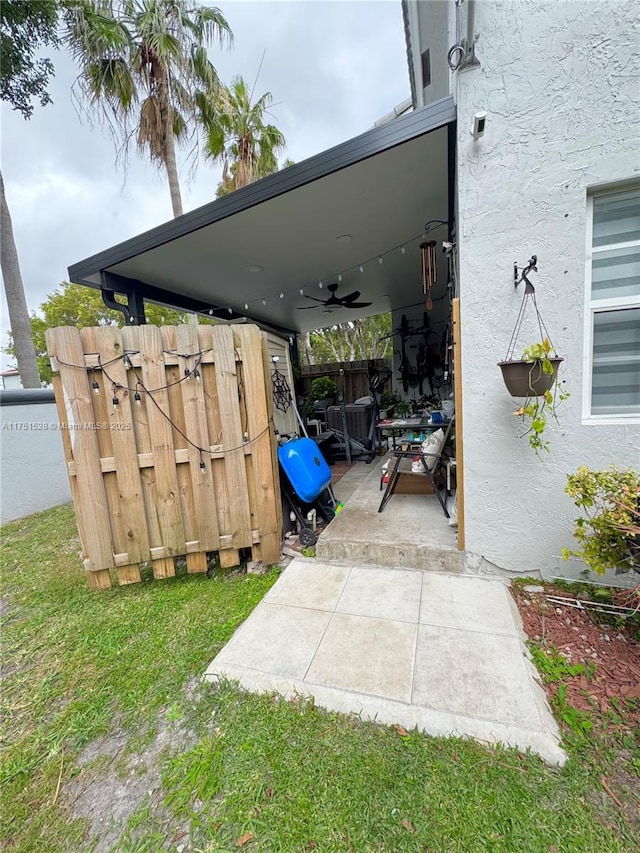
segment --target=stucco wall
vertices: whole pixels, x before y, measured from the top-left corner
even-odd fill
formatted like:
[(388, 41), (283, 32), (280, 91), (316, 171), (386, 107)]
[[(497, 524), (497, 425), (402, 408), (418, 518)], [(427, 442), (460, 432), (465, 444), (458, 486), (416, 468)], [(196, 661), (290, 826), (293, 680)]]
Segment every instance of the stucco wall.
[[(585, 242), (587, 189), (611, 182), (640, 179), (637, 62), (637, 3), (606, 0), (596, 3), (521, 0), (517, 2), (476, 2), (479, 69), (455, 74), (458, 121), (457, 166), (463, 361), (466, 549), (509, 571), (568, 575), (584, 568), (558, 559), (562, 547), (572, 545), (572, 519), (579, 513), (563, 491), (567, 474), (583, 464), (596, 469), (612, 463), (640, 468), (640, 426), (594, 426), (581, 423), (583, 338), (585, 303)], [(523, 293), (513, 287), (513, 262), (524, 264), (533, 252), (538, 256), (539, 274), (533, 274), (539, 306), (557, 350), (566, 358), (563, 370), (572, 397), (559, 408), (560, 423), (547, 428), (552, 450), (541, 462), (519, 436), (521, 426), (496, 364), (505, 355)], [(475, 143), (468, 131), (475, 111), (487, 110), (486, 136)]]
[(1, 523), (13, 520), (71, 500), (70, 490), (55, 403), (50, 402), (41, 404), (0, 406), (1, 510)]

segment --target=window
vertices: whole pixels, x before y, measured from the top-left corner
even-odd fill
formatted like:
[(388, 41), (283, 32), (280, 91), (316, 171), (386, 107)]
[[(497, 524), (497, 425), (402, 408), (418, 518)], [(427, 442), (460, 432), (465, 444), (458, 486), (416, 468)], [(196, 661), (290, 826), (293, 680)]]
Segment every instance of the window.
[(587, 265), (588, 305), (585, 344), (585, 371), (584, 416), (590, 422), (625, 422), (640, 419), (640, 186), (627, 191), (597, 194), (589, 198), (590, 223), (589, 256)]

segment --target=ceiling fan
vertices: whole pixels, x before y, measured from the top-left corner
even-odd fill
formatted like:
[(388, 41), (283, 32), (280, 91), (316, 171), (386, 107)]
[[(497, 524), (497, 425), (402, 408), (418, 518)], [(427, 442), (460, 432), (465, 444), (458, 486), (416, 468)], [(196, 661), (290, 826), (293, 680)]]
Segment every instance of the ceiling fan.
[[(340, 308), (361, 308), (371, 306), (371, 302), (357, 302), (361, 292), (357, 290), (344, 296), (339, 297), (335, 294), (338, 288), (338, 283), (329, 284), (327, 288), (331, 294), (329, 298), (325, 300), (305, 294), (305, 298), (312, 300), (323, 305), (325, 311), (329, 311), (336, 310)], [(300, 307), (297, 310), (307, 310), (320, 307), (317, 305)]]

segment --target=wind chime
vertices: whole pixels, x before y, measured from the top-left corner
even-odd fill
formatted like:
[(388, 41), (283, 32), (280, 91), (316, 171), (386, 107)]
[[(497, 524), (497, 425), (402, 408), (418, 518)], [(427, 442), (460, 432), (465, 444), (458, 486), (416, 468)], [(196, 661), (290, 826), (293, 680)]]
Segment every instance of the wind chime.
[(433, 310), (433, 302), (431, 296), (431, 290), (435, 287), (437, 278), (436, 259), (436, 241), (430, 240), (420, 244), (422, 264), (422, 272), (423, 292), (426, 298), (425, 306), (427, 311)]

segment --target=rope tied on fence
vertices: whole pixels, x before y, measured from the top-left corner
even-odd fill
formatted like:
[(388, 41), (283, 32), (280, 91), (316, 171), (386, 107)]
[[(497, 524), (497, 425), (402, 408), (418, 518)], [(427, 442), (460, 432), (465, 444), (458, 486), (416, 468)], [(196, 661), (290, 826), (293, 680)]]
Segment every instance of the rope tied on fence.
[[(199, 467), (204, 472), (206, 468), (203, 455), (211, 452), (209, 447), (203, 447), (192, 441), (163, 409), (154, 397), (153, 393), (164, 390), (183, 381), (191, 376), (195, 376), (197, 366), (187, 375), (176, 382), (154, 389), (147, 389), (142, 380), (138, 375), (132, 364), (131, 369), (136, 379), (136, 387), (134, 398), (136, 403), (140, 402), (139, 397), (138, 386), (143, 390), (160, 413), (169, 423), (200, 455)], [(274, 424), (273, 417), (269, 416), (266, 427), (250, 440), (247, 432), (244, 433), (245, 437), (243, 444), (230, 448), (225, 448), (223, 455), (242, 450), (260, 439)], [(127, 392), (131, 389), (113, 379), (105, 369), (105, 364), (99, 363), (99, 367), (107, 380), (112, 383), (113, 397), (113, 403), (114, 407), (120, 403), (117, 394), (119, 388)], [(85, 368), (90, 371), (97, 368)], [(98, 358), (100, 362), (100, 357), (98, 353)]]

